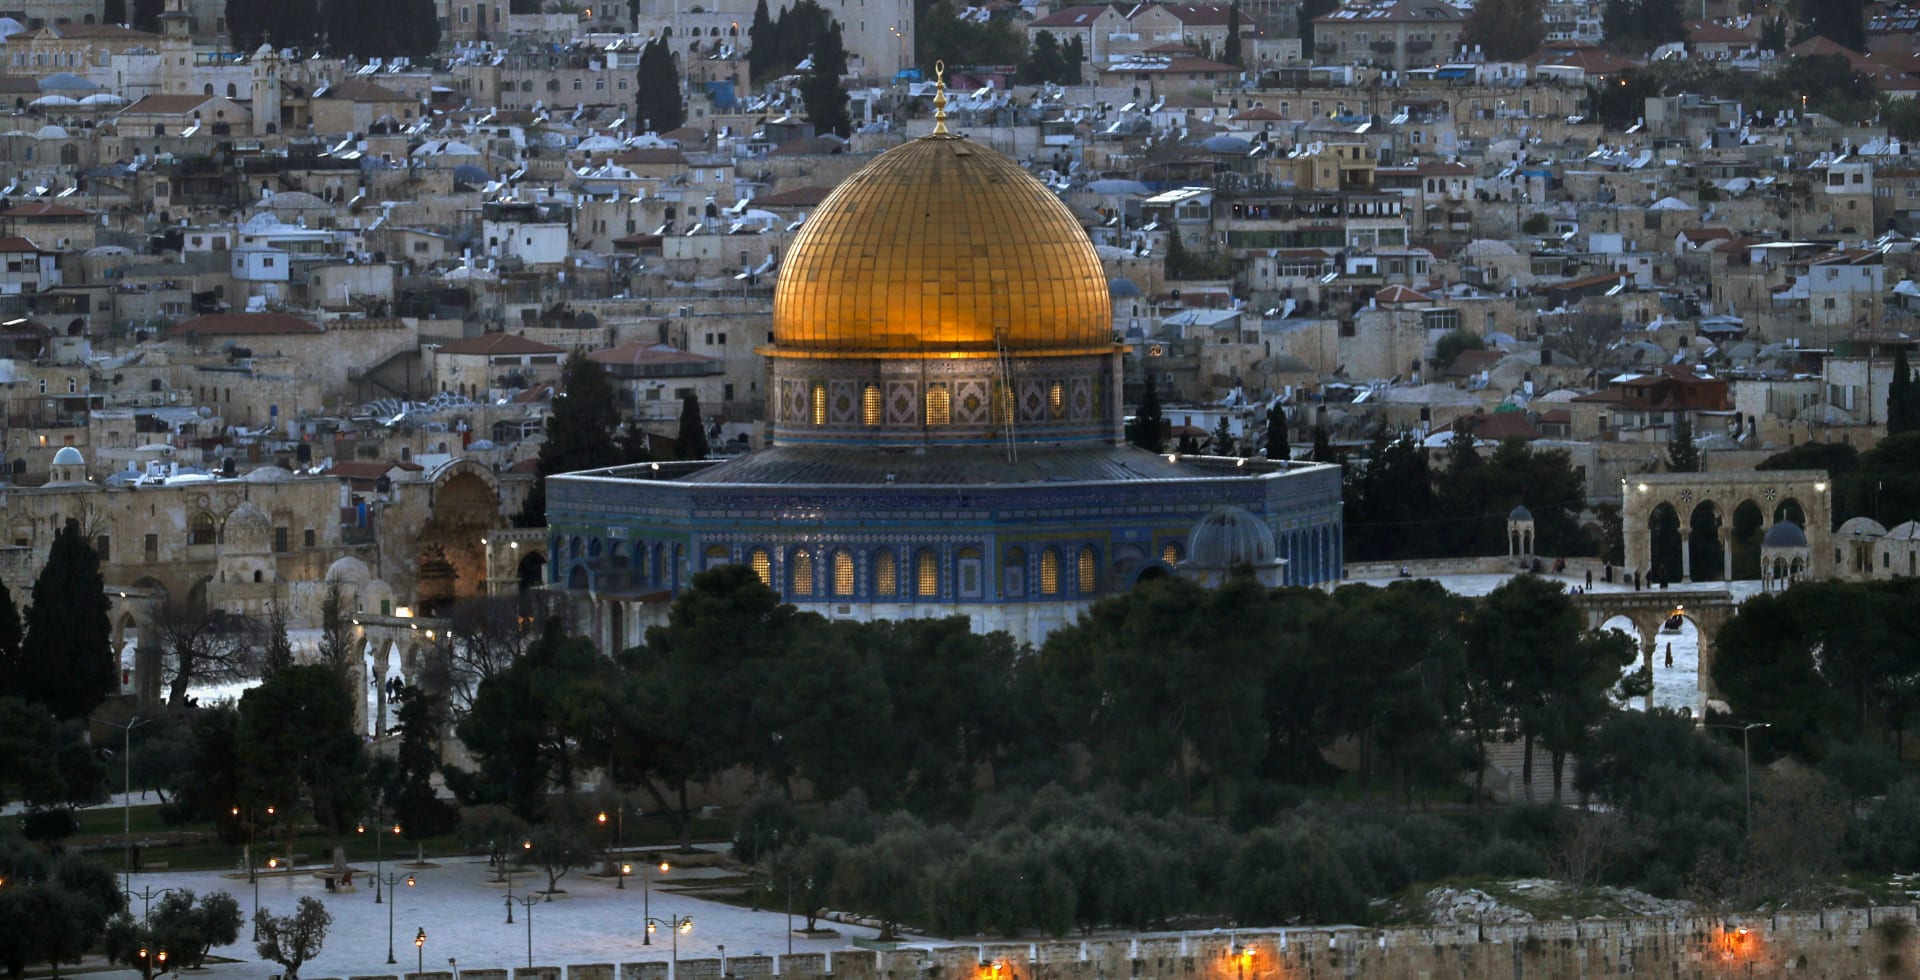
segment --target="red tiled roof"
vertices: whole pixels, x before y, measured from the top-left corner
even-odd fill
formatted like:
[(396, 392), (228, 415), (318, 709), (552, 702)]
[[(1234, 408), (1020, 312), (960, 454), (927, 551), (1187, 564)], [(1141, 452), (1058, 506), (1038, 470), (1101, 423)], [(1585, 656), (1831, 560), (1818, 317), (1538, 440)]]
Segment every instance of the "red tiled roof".
[(817, 207), (832, 192), (833, 188), (815, 185), (811, 185), (754, 198), (751, 206), (766, 208), (799, 207)]
[(0, 253), (36, 253), (41, 250), (27, 238), (18, 236), (0, 237)]
[(168, 332), (168, 336), (191, 336), (195, 337), (222, 336), (316, 335), (325, 333), (323, 328), (300, 317), (277, 313), (222, 313), (201, 315), (176, 323)]
[(464, 339), (443, 345), (438, 349), (438, 353), (460, 355), (486, 355), (553, 354), (564, 353), (564, 349), (503, 332), (495, 332)]
[(58, 203), (39, 201), (18, 204), (8, 210), (0, 211), (0, 217), (25, 218), (77, 217), (90, 217), (93, 212)]
[(680, 350), (667, 345), (635, 343), (591, 352), (587, 356), (591, 361), (610, 366), (633, 366), (669, 363), (709, 363), (713, 358)]
[(201, 94), (153, 94), (144, 97), (121, 110), (121, 114), (186, 115), (209, 100), (212, 96)]
[(1028, 23), (1027, 28), (1071, 28), (1091, 26), (1108, 8), (1100, 5), (1068, 7)]

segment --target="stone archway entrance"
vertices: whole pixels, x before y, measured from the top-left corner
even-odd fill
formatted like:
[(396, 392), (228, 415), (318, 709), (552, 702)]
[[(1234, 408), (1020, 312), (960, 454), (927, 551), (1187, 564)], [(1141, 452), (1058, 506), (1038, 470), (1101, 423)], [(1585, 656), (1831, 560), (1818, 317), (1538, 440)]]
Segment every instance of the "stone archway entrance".
[[(1672, 531), (1679, 536), (1677, 581), (1730, 580), (1747, 570), (1748, 537), (1756, 533), (1751, 515), (1760, 515), (1759, 536), (1786, 516), (1799, 513), (1810, 545), (1811, 578), (1827, 578), (1833, 574), (1831, 483), (1825, 471), (1802, 470), (1729, 473), (1686, 473), (1638, 474), (1622, 481), (1622, 518), (1626, 573), (1652, 574), (1656, 562), (1655, 535), (1663, 520), (1674, 525)], [(1736, 565), (1736, 551), (1744, 559)]]
[(431, 514), (418, 537), (416, 557), (416, 603), (418, 616), (434, 616), (457, 600), (486, 594), (489, 575), (485, 539), (498, 520), (498, 498), (496, 488), (477, 472), (463, 471), (452, 473), (434, 487)]
[[(1695, 626), (1698, 634), (1697, 682), (1701, 703), (1717, 695), (1711, 680), (1715, 636), (1718, 630), (1733, 614), (1736, 607), (1732, 594), (1724, 591), (1689, 590), (1680, 592), (1665, 591), (1588, 593), (1571, 597), (1585, 615), (1588, 630), (1598, 630), (1612, 619), (1623, 618), (1630, 622), (1640, 647), (1641, 662), (1652, 674), (1662, 626), (1678, 607), (1684, 609), (1683, 616)], [(1695, 717), (1704, 720), (1704, 712), (1696, 704)], [(1652, 697), (1649, 693), (1645, 706), (1652, 707)]]

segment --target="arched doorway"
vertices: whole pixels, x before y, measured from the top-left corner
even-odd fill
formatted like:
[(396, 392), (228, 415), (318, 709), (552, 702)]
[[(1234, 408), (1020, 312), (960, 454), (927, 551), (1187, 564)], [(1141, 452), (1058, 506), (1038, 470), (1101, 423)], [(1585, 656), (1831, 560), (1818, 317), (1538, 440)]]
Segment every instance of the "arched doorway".
[(531, 551), (520, 560), (516, 569), (518, 591), (523, 592), (538, 586), (544, 581), (547, 560), (545, 555), (538, 551)]
[(1690, 514), (1686, 559), (1683, 563), (1683, 578), (1692, 581), (1720, 581), (1723, 577), (1724, 554), (1720, 542), (1720, 530), (1723, 520), (1719, 509), (1712, 501), (1701, 501)]
[(1808, 525), (1805, 512), (1798, 500), (1792, 497), (1787, 497), (1779, 502), (1774, 509), (1773, 524), (1777, 524), (1783, 521), (1791, 521), (1804, 530)]
[(488, 476), (483, 476), (476, 465), (455, 463), (455, 470), (435, 483), (431, 504), (431, 514), (421, 531), (416, 550), (416, 600), (425, 616), (456, 601), (485, 594), (487, 578), (485, 546), (480, 542), (499, 519), (498, 495)]
[(1648, 528), (1651, 540), (1651, 553), (1647, 573), (1647, 582), (1652, 583), (1679, 581), (1681, 575), (1681, 555), (1682, 543), (1679, 515), (1672, 505), (1662, 502), (1653, 509), (1648, 519)]
[(1737, 580), (1754, 580), (1760, 578), (1760, 548), (1764, 533), (1764, 516), (1759, 506), (1750, 498), (1741, 501), (1734, 509), (1730, 543), (1732, 554), (1733, 578)]

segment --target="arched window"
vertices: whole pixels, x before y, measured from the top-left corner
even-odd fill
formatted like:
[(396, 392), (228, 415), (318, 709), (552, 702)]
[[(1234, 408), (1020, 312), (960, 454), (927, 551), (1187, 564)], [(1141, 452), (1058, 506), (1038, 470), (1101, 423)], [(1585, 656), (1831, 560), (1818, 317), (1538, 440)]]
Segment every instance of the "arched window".
[(217, 525), (212, 515), (204, 511), (197, 514), (189, 521), (189, 545), (211, 545), (216, 543), (217, 537)]
[(880, 388), (877, 384), (869, 383), (863, 386), (862, 393), (862, 416), (863, 424), (870, 427), (875, 427), (881, 425), (883, 420), (882, 399)]
[(814, 594), (815, 585), (814, 562), (812, 556), (804, 550), (796, 550), (791, 557), (791, 594), (795, 596), (810, 596)]
[(1048, 409), (1050, 418), (1057, 420), (1065, 417), (1064, 390), (1063, 382), (1054, 381), (1050, 383), (1048, 394)]
[(930, 548), (924, 548), (916, 553), (916, 594), (922, 597), (935, 597), (939, 595), (939, 561), (936, 552)]
[(1082, 594), (1091, 594), (1096, 591), (1098, 582), (1096, 553), (1092, 546), (1083, 546), (1079, 551), (1077, 557), (1077, 589)]
[(1050, 547), (1043, 551), (1040, 557), (1040, 594), (1049, 596), (1058, 594), (1060, 586), (1060, 556), (1058, 550)]
[(212, 96), (214, 93), (214, 86), (210, 83), (208, 83), (203, 86), (203, 94), (207, 96)]
[(955, 562), (958, 579), (958, 592), (961, 598), (972, 599), (980, 598), (983, 592), (984, 564), (981, 550), (969, 547), (960, 549), (957, 553)]
[(855, 586), (855, 569), (852, 555), (843, 549), (835, 552), (833, 557), (831, 590), (833, 595), (839, 597), (847, 597), (853, 594)]
[(1161, 552), (1161, 561), (1169, 565), (1177, 564), (1181, 558), (1181, 550), (1179, 544), (1170, 541), (1163, 545)]
[(898, 591), (897, 563), (894, 553), (888, 550), (880, 550), (874, 554), (873, 591), (876, 598), (896, 596)]
[(705, 550), (703, 560), (703, 567), (709, 569), (727, 564), (729, 560), (729, 552), (726, 547), (718, 545), (712, 545)]
[(228, 83), (226, 86), (226, 97), (231, 98), (237, 98), (237, 86), (233, 83)]
[(825, 383), (816, 381), (812, 383), (810, 390), (809, 412), (811, 425), (824, 426), (827, 420), (827, 389)]
[(751, 551), (749, 559), (749, 565), (759, 579), (762, 584), (772, 587), (770, 553), (764, 548), (756, 548)]
[(1026, 557), (1023, 549), (1015, 547), (1006, 552), (1004, 561), (1005, 595), (1009, 597), (1019, 597), (1025, 594)]

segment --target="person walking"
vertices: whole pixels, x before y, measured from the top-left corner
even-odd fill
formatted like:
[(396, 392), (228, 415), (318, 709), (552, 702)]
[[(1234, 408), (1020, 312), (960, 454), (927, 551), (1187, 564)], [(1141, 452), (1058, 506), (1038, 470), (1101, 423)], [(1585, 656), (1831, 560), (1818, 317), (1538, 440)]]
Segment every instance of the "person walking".
[(1594, 582), (1594, 577), (1590, 567), (1586, 569), (1585, 576), (1585, 588), (1590, 591)]

